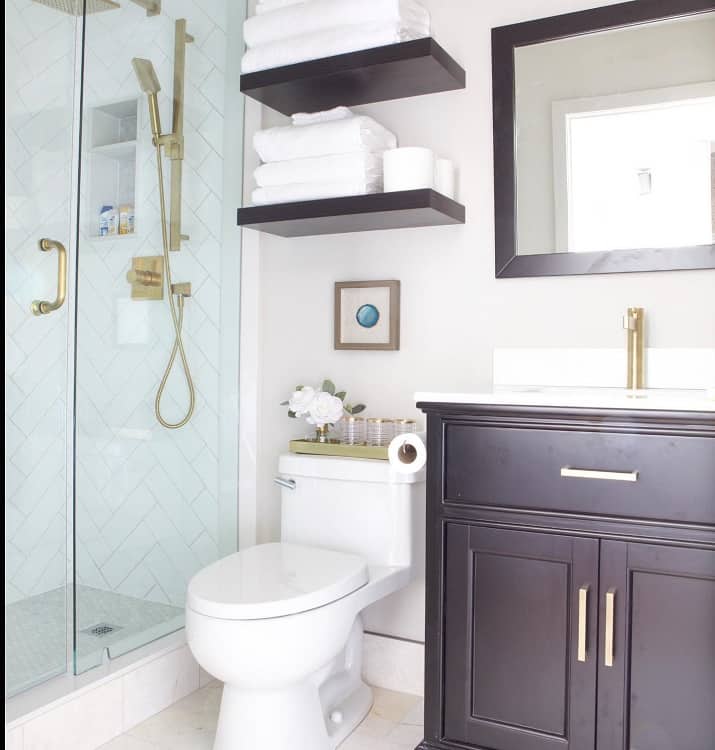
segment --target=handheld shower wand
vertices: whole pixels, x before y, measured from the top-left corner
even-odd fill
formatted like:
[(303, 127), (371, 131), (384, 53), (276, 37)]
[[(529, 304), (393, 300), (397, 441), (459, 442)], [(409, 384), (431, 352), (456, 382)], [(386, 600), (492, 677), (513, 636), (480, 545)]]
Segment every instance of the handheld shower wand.
[(158, 94), (161, 88), (156, 72), (151, 61), (143, 58), (132, 58), (132, 64), (141, 89), (148, 96), (149, 113), (152, 132), (155, 144), (159, 141), (161, 134), (161, 125), (159, 108), (158, 103)]
[[(164, 182), (161, 147), (174, 141), (174, 134), (162, 135), (158, 99), (158, 93), (161, 89), (154, 67), (150, 60), (134, 57), (132, 64), (142, 91), (147, 94), (151, 127), (156, 154), (160, 205), (163, 252), (163, 258), (169, 305), (175, 336), (171, 354), (155, 397), (155, 414), (159, 424), (168, 429), (177, 429), (186, 425), (193, 415), (196, 397), (194, 385), (184, 347), (182, 331), (185, 297), (190, 296), (190, 284), (182, 283), (176, 284), (172, 282)], [(164, 419), (161, 410), (161, 401), (164, 390), (178, 353), (181, 361), (189, 393), (189, 405), (184, 417), (180, 421), (173, 423)]]

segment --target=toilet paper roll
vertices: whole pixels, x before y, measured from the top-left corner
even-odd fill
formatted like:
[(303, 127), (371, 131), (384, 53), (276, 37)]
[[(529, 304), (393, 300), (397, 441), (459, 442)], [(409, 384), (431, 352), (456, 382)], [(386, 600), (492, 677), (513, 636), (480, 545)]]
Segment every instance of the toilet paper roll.
[(395, 437), (391, 442), (388, 449), (388, 458), (392, 469), (398, 473), (405, 474), (414, 474), (418, 472), (425, 466), (427, 457), (426, 446), (426, 432), (421, 433), (403, 434)]
[(434, 183), (434, 153), (431, 149), (419, 147), (404, 147), (385, 151), (383, 156), (384, 178), (384, 188), (385, 192), (432, 188)]

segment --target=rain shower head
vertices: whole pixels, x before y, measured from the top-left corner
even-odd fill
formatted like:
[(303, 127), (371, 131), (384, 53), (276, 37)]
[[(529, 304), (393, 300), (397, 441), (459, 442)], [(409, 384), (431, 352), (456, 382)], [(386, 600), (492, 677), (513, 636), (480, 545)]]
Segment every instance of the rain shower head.
[[(84, 0), (32, 0), (36, 3), (71, 15), (78, 16), (82, 15), (84, 8)], [(121, 7), (118, 3), (111, 0), (86, 0), (86, 12), (88, 14), (117, 9)]]
[(160, 84), (153, 65), (150, 60), (141, 58), (132, 58), (132, 64), (141, 89), (148, 97), (152, 133), (155, 139), (158, 139), (161, 134), (161, 127), (157, 95), (161, 88)]

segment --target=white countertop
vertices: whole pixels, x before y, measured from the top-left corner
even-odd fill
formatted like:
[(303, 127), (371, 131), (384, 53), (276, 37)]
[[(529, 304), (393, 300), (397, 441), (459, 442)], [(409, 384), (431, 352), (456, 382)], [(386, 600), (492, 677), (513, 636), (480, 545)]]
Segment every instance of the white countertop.
[(595, 388), (536, 387), (512, 389), (497, 388), (490, 392), (459, 393), (417, 392), (414, 399), (418, 402), (494, 405), (570, 407), (585, 408), (715, 412), (715, 390), (680, 390), (654, 389), (639, 391), (629, 391), (617, 388)]

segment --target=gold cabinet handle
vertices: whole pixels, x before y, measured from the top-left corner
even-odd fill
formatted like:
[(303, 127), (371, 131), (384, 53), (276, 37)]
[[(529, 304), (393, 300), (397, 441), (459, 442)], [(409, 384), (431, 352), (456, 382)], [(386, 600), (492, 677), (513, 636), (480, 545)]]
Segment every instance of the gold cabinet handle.
[(604, 665), (607, 667), (613, 667), (614, 661), (614, 631), (615, 609), (615, 603), (616, 589), (611, 589), (606, 593), (605, 604), (606, 611), (605, 616), (606, 621), (605, 625), (604, 642)]
[(578, 597), (578, 630), (577, 653), (577, 660), (580, 662), (587, 662), (587, 631), (588, 603), (589, 585), (584, 585), (579, 588)]
[(567, 467), (562, 467), (560, 473), (562, 478), (574, 478), (603, 480), (633, 482), (638, 482), (639, 471), (623, 472), (618, 472), (598, 470), (590, 470)]
[(65, 303), (67, 288), (67, 254), (64, 245), (58, 241), (44, 238), (39, 241), (39, 249), (44, 252), (48, 252), (55, 248), (58, 252), (58, 271), (57, 294), (56, 299), (52, 302), (41, 300), (37, 300), (33, 301), (31, 308), (34, 315), (38, 316), (48, 314), (59, 309)]

